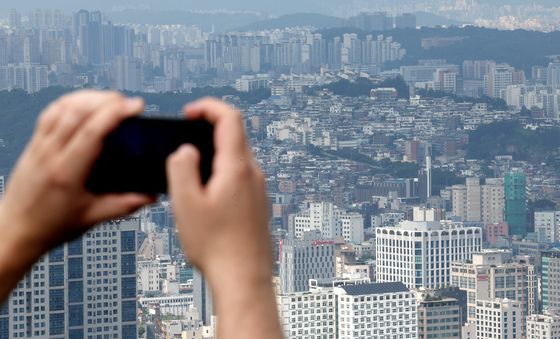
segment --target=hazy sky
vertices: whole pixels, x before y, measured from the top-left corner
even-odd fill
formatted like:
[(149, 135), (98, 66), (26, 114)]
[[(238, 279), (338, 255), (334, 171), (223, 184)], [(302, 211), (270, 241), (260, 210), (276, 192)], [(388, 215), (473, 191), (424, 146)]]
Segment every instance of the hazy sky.
[[(0, 0), (0, 11), (4, 12), (8, 9), (15, 8), (24, 11), (37, 8), (46, 8), (61, 9), (68, 13), (82, 8), (87, 9), (97, 9), (105, 11), (117, 10), (123, 8), (148, 8), (154, 10), (210, 10), (215, 9), (238, 10), (250, 10), (275, 15), (300, 12), (311, 12), (334, 15), (344, 15), (360, 8), (390, 7), (396, 5), (406, 10), (406, 4), (413, 4), (417, 6), (423, 3), (439, 4), (443, 3), (454, 4), (458, 0), (332, 0), (46, 0)], [(540, 4), (548, 6), (560, 6), (560, 0), (473, 0), (478, 3), (487, 3), (496, 5), (511, 4)]]
[(340, 4), (343, 0), (284, 0), (280, 1), (258, 0), (149, 0), (122, 0), (118, 1), (110, 0), (50, 0), (46, 1), (42, 0), (0, 0), (0, 9), (6, 10), (14, 7), (24, 11), (36, 8), (44, 8), (47, 6), (51, 8), (63, 9), (66, 11), (73, 11), (81, 8), (92, 9), (110, 10), (125, 7), (141, 8), (144, 7), (154, 9), (171, 10), (204, 10), (213, 9), (244, 10), (261, 11), (281, 14), (305, 11), (320, 12), (324, 12), (325, 7), (331, 8)]

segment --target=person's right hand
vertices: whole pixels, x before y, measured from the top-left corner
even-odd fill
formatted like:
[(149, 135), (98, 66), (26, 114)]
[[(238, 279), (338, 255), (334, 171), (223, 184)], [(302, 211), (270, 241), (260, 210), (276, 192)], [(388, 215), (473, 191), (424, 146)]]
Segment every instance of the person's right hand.
[(202, 185), (199, 170), (200, 156), (197, 149), (190, 145), (183, 146), (168, 159), (168, 176), (170, 184), (170, 193), (180, 238), (189, 260), (212, 282), (219, 279), (222, 287), (225, 283), (222, 278), (239, 280), (249, 284), (263, 282), (269, 285), (272, 273), (272, 254), (268, 229), (268, 209), (264, 176), (258, 167), (246, 142), (244, 129), (240, 112), (216, 99), (204, 99), (185, 107), (185, 113), (189, 119), (206, 119), (215, 126), (215, 155), (211, 179), (206, 186)]

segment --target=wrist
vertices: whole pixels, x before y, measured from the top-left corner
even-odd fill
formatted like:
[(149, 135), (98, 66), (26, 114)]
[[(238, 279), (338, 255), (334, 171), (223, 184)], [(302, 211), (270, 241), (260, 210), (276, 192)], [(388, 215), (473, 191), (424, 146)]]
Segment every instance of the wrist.
[[(24, 274), (46, 251), (44, 242), (37, 238), (37, 234), (34, 234), (29, 226), (21, 218), (13, 217), (7, 213), (7, 209), (3, 201), (0, 205), (0, 266), (15, 274)], [(13, 260), (14, 255), (17, 255), (18, 260)]]

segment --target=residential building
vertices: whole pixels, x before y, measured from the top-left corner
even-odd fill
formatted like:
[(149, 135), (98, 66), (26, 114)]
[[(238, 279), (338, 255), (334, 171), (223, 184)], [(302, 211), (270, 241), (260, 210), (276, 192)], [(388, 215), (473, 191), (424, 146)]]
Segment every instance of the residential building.
[(534, 213), (534, 219), (535, 233), (537, 233), (539, 241), (550, 243), (559, 242), (560, 240), (560, 211), (541, 211)]
[(519, 303), (520, 302), (506, 299), (496, 299), (491, 301), (481, 300), (477, 301), (476, 312), (476, 339), (492, 339), (496, 338), (509, 339), (518, 339), (522, 338), (521, 329), (521, 315)]
[(556, 312), (551, 312), (545, 311), (544, 314), (538, 314), (532, 315), (527, 318), (527, 332), (526, 339), (560, 339), (560, 315)]
[(560, 308), (560, 249), (554, 249), (549, 251), (544, 251), (541, 256), (541, 297), (543, 310), (551, 310)]
[(95, 337), (125, 338), (132, 339), (137, 338), (136, 314), (136, 260), (137, 232), (140, 226), (140, 221), (137, 217), (104, 223), (93, 229), (80, 238), (53, 250), (38, 261), (18, 284), (0, 311), (0, 338), (76, 338)]
[(525, 236), (528, 231), (527, 218), (526, 214), (527, 210), (527, 198), (526, 177), (524, 173), (520, 172), (507, 172), (504, 179), (505, 187), (505, 217), (509, 227), (509, 234), (512, 235)]
[(381, 283), (348, 285), (334, 288), (337, 302), (337, 312), (338, 338), (342, 339), (395, 337), (400, 338), (418, 338), (417, 331), (417, 320), (416, 297), (402, 282)]

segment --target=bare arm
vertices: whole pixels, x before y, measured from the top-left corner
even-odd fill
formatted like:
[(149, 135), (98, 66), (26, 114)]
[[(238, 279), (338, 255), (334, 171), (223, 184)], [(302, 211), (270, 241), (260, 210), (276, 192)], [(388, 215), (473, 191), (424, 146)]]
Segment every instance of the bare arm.
[(215, 142), (216, 152), (212, 177), (207, 186), (202, 186), (198, 169), (199, 153), (193, 146), (184, 146), (168, 160), (168, 176), (170, 180), (170, 191), (182, 243), (192, 263), (204, 273), (212, 289), (218, 318), (218, 335), (221, 339), (240, 338), (247, 339), (282, 338), (272, 283), (272, 251), (268, 227), (267, 202), (264, 177), (257, 165), (246, 143), (241, 114), (223, 103), (212, 99), (205, 99), (186, 107), (186, 113), (189, 118), (204, 118), (215, 125)]
[(98, 222), (126, 215), (152, 201), (152, 197), (136, 194), (94, 196), (85, 190), (85, 183), (90, 170), (101, 149), (104, 137), (123, 120), (142, 111), (143, 105), (141, 100), (128, 100), (119, 94), (112, 92), (81, 91), (65, 96), (48, 107), (41, 115), (34, 135), (15, 168), (0, 206), (0, 301), (5, 300), (17, 283), (38, 259), (51, 249), (82, 234)]

